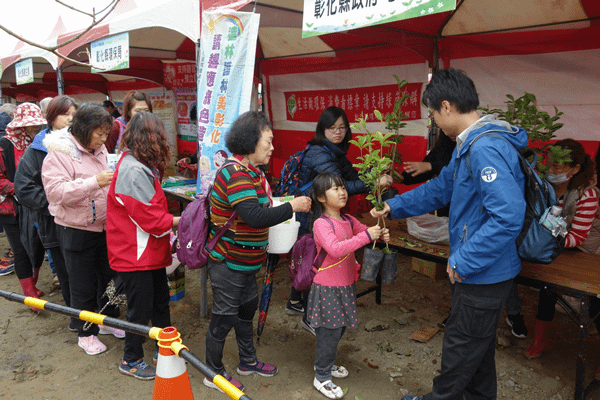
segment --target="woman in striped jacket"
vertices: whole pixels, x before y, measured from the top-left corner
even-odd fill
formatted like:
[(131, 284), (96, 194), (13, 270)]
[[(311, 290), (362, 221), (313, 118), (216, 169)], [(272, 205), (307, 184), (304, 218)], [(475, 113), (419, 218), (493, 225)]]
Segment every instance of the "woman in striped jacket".
[[(240, 362), (237, 368), (238, 375), (248, 375), (256, 373), (262, 376), (271, 376), (277, 373), (277, 367), (258, 360), (253, 342), (253, 320), (258, 303), (258, 291), (255, 276), (266, 257), (266, 246), (268, 239), (268, 228), (292, 218), (294, 212), (308, 212), (311, 204), (310, 198), (302, 195), (280, 206), (273, 207), (271, 191), (266, 178), (258, 166), (268, 164), (273, 150), (273, 134), (271, 126), (265, 115), (257, 112), (249, 111), (239, 116), (231, 126), (226, 137), (226, 147), (233, 154), (216, 174), (210, 199), (212, 228), (209, 239), (236, 213), (231, 226), (218, 242), (208, 259), (207, 268), (213, 295), (212, 315), (206, 338), (206, 361), (208, 366), (241, 390), (243, 385), (226, 372), (222, 360), (225, 341), (230, 329), (234, 329), (239, 352)], [(205, 378), (204, 385), (220, 390), (214, 383)]]
[[(565, 249), (573, 249), (577, 248), (582, 251), (590, 252), (588, 240), (598, 209), (598, 189), (595, 185), (595, 165), (590, 156), (586, 154), (581, 144), (571, 138), (559, 141), (554, 145), (572, 151), (567, 155), (572, 161), (561, 163), (555, 163), (549, 160), (547, 180), (552, 183), (568, 227), (568, 233), (565, 240)], [(550, 323), (553, 319), (557, 300), (549, 294), (547, 289), (540, 289), (538, 311), (536, 318), (533, 345), (526, 350), (525, 355), (529, 358), (535, 358), (539, 356), (550, 346), (549, 333)], [(600, 304), (593, 302), (590, 312), (597, 308), (600, 312)], [(600, 333), (600, 318), (596, 318), (594, 321)], [(597, 311), (591, 315), (598, 315)]]

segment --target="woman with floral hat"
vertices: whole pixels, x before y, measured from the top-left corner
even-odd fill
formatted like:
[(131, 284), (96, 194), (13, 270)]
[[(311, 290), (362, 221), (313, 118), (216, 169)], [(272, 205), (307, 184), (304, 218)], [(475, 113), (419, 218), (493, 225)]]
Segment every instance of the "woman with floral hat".
[[(44, 293), (35, 287), (44, 255), (43, 246), (39, 250), (39, 254), (35, 254), (33, 263), (21, 241), (18, 215), (20, 207), (14, 189), (14, 183), (15, 173), (19, 162), (25, 150), (32, 142), (36, 135), (46, 123), (38, 106), (31, 103), (23, 103), (17, 107), (13, 119), (6, 127), (6, 136), (0, 139), (0, 149), (2, 156), (0, 160), (0, 211), (0, 222), (4, 227), (11, 247), (14, 253), (14, 267), (25, 296), (38, 298)], [(37, 308), (29, 307), (36, 312)]]

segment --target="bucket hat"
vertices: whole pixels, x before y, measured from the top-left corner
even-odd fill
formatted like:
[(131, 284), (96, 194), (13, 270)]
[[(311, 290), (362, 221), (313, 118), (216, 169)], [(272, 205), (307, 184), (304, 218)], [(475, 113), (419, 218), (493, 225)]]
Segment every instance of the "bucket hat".
[(23, 103), (16, 107), (13, 120), (7, 125), (6, 130), (7, 136), (9, 139), (15, 146), (19, 150), (23, 150), (31, 143), (32, 139), (27, 134), (24, 128), (28, 126), (44, 125), (48, 123), (43, 116), (40, 109), (37, 105), (30, 103)]

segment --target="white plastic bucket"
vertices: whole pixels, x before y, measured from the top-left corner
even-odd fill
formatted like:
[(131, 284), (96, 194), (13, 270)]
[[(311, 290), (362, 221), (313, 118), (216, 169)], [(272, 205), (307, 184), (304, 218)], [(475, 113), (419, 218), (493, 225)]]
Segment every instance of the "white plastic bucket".
[(285, 254), (290, 251), (297, 239), (300, 224), (297, 220), (290, 223), (282, 223), (269, 228), (268, 248), (268, 252), (274, 254)]

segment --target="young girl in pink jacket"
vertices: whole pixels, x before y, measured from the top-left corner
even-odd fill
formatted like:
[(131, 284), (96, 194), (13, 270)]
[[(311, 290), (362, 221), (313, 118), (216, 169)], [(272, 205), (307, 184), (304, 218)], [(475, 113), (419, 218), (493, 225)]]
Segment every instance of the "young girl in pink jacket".
[(355, 283), (358, 279), (360, 266), (354, 257), (354, 251), (379, 238), (389, 241), (389, 230), (377, 226), (368, 227), (353, 217), (342, 213), (341, 209), (347, 204), (348, 196), (343, 181), (336, 173), (326, 172), (314, 178), (312, 193), (312, 210), (314, 218), (313, 232), (318, 254), (323, 248), (327, 254), (313, 281), (308, 300), (308, 320), (316, 334), (315, 377), (313, 383), (316, 389), (329, 399), (341, 399), (344, 395), (342, 389), (331, 381), (332, 377), (343, 378), (349, 374), (346, 368), (334, 365), (337, 354), (337, 346), (346, 327), (357, 328), (357, 313)]

